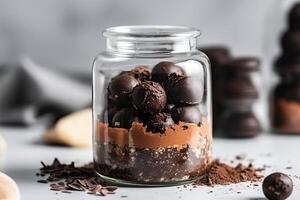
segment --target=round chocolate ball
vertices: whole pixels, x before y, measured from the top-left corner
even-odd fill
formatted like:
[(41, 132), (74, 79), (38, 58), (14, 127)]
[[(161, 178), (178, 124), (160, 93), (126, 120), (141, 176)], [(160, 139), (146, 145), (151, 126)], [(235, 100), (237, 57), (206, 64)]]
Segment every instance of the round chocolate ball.
[(149, 81), (151, 76), (151, 74), (150, 69), (146, 66), (138, 66), (136, 67), (132, 70), (130, 71), (135, 75), (135, 79), (136, 78), (142, 82), (145, 81)]
[(171, 104), (166, 104), (165, 108), (161, 111), (168, 113), (172, 113), (171, 112), (175, 105)]
[(131, 128), (133, 122), (140, 122), (142, 121), (141, 118), (136, 111), (132, 108), (122, 108), (122, 109), (115, 113), (115, 114), (112, 119), (112, 126), (115, 127), (120, 128), (124, 128), (128, 129)]
[(139, 83), (139, 82), (135, 77), (128, 74), (121, 74), (116, 77), (112, 79), (108, 86), (108, 88), (109, 98), (113, 100), (118, 107), (124, 107), (130, 104), (131, 100), (131, 97), (134, 86), (135, 88)]
[(118, 108), (116, 107), (112, 107), (108, 109), (107, 112), (107, 118), (109, 125), (112, 125), (112, 120), (114, 116), (118, 111)]
[(167, 82), (165, 86), (168, 98), (168, 103), (176, 105), (176, 106), (181, 105), (192, 105), (199, 104), (202, 100), (204, 93), (204, 89), (203, 84), (201, 80), (193, 77), (188, 77), (181, 75), (172, 74)]
[(260, 124), (258, 120), (255, 115), (251, 112), (244, 112), (240, 111), (242, 112), (234, 112), (230, 114), (223, 117), (221, 129), (224, 133), (224, 137), (233, 138), (251, 138), (256, 136), (260, 134), (262, 129)]
[(168, 79), (169, 76), (174, 73), (179, 75), (183, 75), (184, 74), (183, 69), (178, 66), (174, 64), (176, 63), (170, 62), (161, 62), (154, 66), (154, 68), (152, 70), (151, 76), (153, 81), (161, 83), (165, 83)]
[(289, 13), (288, 20), (289, 18), (289, 29), (292, 30), (299, 30), (300, 28), (300, 3), (296, 3), (292, 8)]
[(288, 31), (283, 34), (281, 41), (282, 48), (285, 53), (290, 55), (297, 56), (300, 54), (300, 30), (296, 30), (298, 31)]
[(192, 123), (199, 125), (201, 121), (201, 114), (199, 108), (196, 106), (187, 106), (183, 107), (174, 107), (171, 112), (172, 117), (175, 123), (179, 123), (179, 121), (183, 122)]
[(170, 114), (161, 112), (162, 113), (157, 113), (149, 117), (148, 121), (146, 123), (146, 130), (151, 132), (154, 133), (159, 133), (163, 134), (167, 128), (173, 125), (174, 123), (174, 122)]
[(165, 106), (167, 101), (167, 97), (165, 91), (161, 86), (161, 85), (155, 82), (151, 81), (146, 81), (139, 84), (139, 85), (134, 88), (132, 95), (132, 102), (134, 107), (139, 111), (143, 113), (151, 113), (149, 114), (160, 112)]
[(291, 178), (288, 175), (278, 172), (271, 174), (265, 178), (262, 185), (264, 194), (266, 197), (267, 198), (271, 200), (284, 200), (288, 198), (291, 194), (293, 190), (293, 182)]

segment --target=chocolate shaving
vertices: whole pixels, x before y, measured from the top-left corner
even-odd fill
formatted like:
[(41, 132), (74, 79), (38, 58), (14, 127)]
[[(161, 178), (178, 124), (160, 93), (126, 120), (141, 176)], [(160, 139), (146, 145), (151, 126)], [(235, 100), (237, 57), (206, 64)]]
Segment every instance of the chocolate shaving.
[(56, 157), (51, 165), (47, 165), (43, 162), (41, 162), (42, 166), (39, 173), (36, 173), (37, 176), (46, 176), (46, 180), (37, 180), (38, 183), (44, 183), (54, 182), (49, 185), (50, 189), (54, 191), (59, 191), (63, 193), (71, 193), (71, 191), (85, 191), (89, 194), (104, 196), (110, 194), (114, 194), (118, 187), (110, 185), (105, 182), (96, 180), (95, 176), (96, 177), (94, 169), (93, 162), (83, 166), (76, 167), (74, 162), (67, 164), (62, 164)]

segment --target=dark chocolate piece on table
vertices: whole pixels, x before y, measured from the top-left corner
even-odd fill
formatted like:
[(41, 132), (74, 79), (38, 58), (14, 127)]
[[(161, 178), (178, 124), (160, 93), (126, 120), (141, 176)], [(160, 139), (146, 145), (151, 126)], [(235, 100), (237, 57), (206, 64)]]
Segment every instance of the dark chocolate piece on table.
[(278, 172), (271, 174), (264, 179), (263, 184), (263, 191), (266, 197), (271, 200), (284, 200), (288, 198), (292, 193), (293, 189), (293, 182), (291, 178), (288, 175)]

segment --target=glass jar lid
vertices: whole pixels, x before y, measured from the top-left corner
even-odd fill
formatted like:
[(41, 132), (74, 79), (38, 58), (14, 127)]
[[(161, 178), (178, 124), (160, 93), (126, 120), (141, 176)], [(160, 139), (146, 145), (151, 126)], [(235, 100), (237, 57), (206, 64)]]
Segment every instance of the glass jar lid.
[(106, 29), (103, 35), (108, 38), (118, 38), (118, 40), (142, 40), (146, 41), (169, 40), (180, 40), (185, 39), (196, 38), (200, 35), (200, 31), (198, 29), (194, 28), (187, 27), (181, 26), (156, 25), (137, 25), (135, 26), (121, 26), (113, 27)]

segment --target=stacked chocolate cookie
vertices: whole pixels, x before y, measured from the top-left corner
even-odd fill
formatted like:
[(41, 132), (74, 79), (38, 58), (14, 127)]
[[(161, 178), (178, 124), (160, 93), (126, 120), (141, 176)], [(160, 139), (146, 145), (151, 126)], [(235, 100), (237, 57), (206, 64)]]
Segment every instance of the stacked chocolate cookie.
[(203, 51), (209, 58), (211, 63), (212, 87), (212, 91), (213, 113), (213, 125), (214, 133), (215, 133), (219, 132), (220, 128), (220, 117), (222, 114), (224, 110), (224, 105), (221, 97), (220, 96), (221, 91), (221, 87), (223, 83), (223, 76), (224, 66), (231, 60), (231, 56), (229, 50), (224, 46), (209, 46), (211, 47), (206, 47), (199, 50)]
[(103, 120), (108, 122), (110, 127), (123, 128), (127, 129), (131, 128), (133, 122), (143, 123), (147, 130), (153, 133), (164, 133), (166, 128), (170, 127), (175, 123), (183, 122), (192, 123), (199, 125), (201, 121), (201, 114), (198, 105), (202, 100), (204, 93), (203, 83), (200, 79), (186, 75), (183, 69), (171, 62), (160, 62), (151, 70), (145, 66), (140, 66), (136, 67), (130, 71), (124, 71), (112, 79), (108, 86), (108, 108)]
[(216, 134), (220, 133), (222, 136), (236, 138), (247, 138), (257, 136), (261, 131), (261, 127), (259, 122), (252, 110), (255, 102), (259, 97), (257, 89), (254, 85), (250, 77), (251, 73), (258, 71), (260, 66), (258, 59), (250, 57), (231, 58), (228, 50), (224, 47), (210, 47), (202, 49), (208, 56), (211, 60), (213, 89), (214, 120), (214, 129)]
[(282, 47), (281, 55), (276, 59), (275, 64), (275, 71), (280, 75), (280, 81), (274, 90), (274, 97), (273, 108), (270, 110), (273, 110), (273, 126), (276, 130), (280, 132), (293, 133), (300, 133), (300, 3), (296, 3), (292, 8), (289, 13), (288, 18), (288, 24), (289, 22), (288, 30), (285, 31), (281, 38), (281, 49)]

